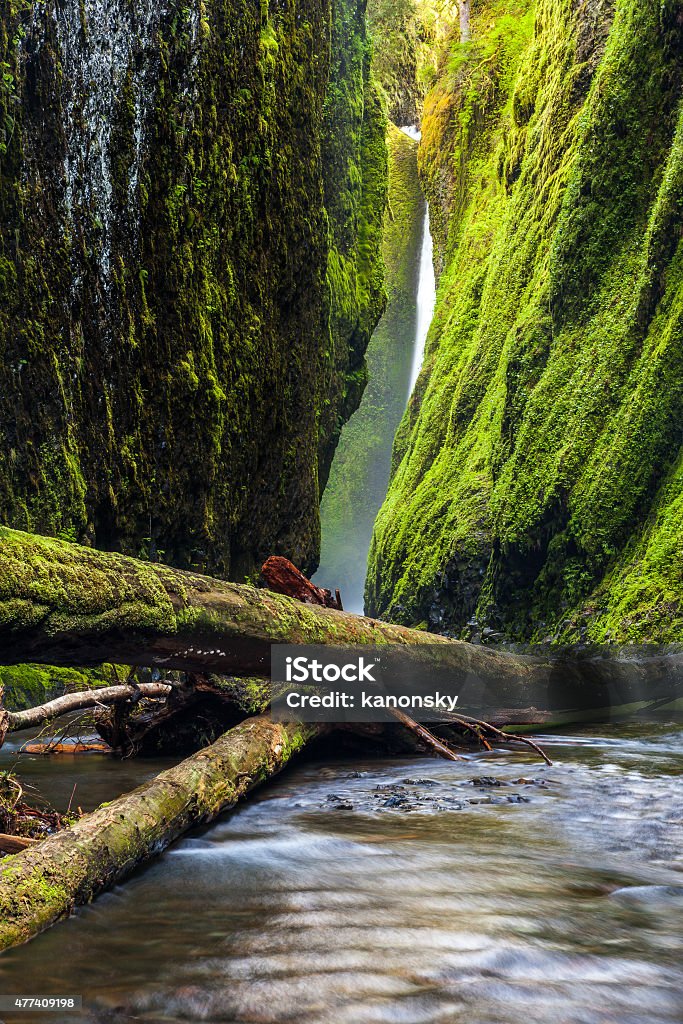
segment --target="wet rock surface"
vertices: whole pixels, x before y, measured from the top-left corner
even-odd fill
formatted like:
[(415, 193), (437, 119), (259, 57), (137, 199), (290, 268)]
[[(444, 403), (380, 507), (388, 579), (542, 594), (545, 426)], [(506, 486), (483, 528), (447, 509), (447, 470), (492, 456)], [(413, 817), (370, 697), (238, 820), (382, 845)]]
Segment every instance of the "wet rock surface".
[(461, 810), (481, 805), (527, 804), (533, 798), (520, 789), (548, 788), (548, 781), (542, 777), (510, 779), (489, 775), (437, 780), (429, 777), (406, 777), (395, 782), (373, 785), (372, 772), (353, 771), (342, 777), (353, 784), (353, 788), (340, 789), (326, 795), (319, 807), (329, 813), (351, 811), (362, 814), (374, 814), (387, 811), (406, 813), (430, 814)]

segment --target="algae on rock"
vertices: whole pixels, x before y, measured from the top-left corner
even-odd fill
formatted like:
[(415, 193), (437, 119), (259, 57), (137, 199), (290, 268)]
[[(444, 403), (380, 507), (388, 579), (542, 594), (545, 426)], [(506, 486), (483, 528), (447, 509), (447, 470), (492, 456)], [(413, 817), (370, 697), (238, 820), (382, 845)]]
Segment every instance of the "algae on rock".
[(676, 5), (619, 0), (482, 0), (472, 6), (472, 42), (451, 44), (425, 108), (420, 156), (441, 270), (436, 313), (416, 394), (396, 438), (394, 475), (373, 539), (367, 597), (370, 611), (403, 623), (427, 622), (429, 628), (466, 637), (492, 631), (519, 639), (669, 641), (683, 637), (683, 521), (681, 517), (681, 436), (683, 428), (683, 115), (683, 28)]

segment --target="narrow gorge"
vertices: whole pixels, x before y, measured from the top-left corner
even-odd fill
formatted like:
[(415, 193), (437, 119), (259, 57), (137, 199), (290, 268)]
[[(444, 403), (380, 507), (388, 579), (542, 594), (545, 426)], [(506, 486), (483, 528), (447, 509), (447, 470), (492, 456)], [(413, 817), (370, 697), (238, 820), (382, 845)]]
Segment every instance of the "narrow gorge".
[(417, 174), (417, 128), (399, 128), (391, 123), (388, 136), (389, 172), (388, 206), (385, 215), (383, 245), (387, 307), (367, 349), (368, 381), (360, 406), (343, 429), (321, 505), (322, 542), (320, 563), (315, 582), (330, 589), (340, 588), (346, 609), (362, 614), (367, 563), (374, 522), (388, 489), (393, 439), (406, 406), (422, 356), (424, 340), (432, 310), (429, 306), (434, 277), (429, 250), (428, 217)]
[(683, 7), (680, 0), (36, 0), (0, 0), (0, 1022), (78, 1024), (258, 1024), (679, 1024), (683, 1016), (683, 794)]
[(318, 559), (318, 502), (341, 426), (357, 405), (365, 380), (364, 351), (384, 305), (380, 245), (386, 187), (385, 118), (371, 75), (364, 6), (353, 0), (295, 0), (271, 5), (229, 0), (129, 4), (124, 0), (95, 0), (37, 3), (3, 0), (0, 6), (1, 251), (0, 256), (0, 520), (11, 526), (244, 579), (273, 552), (286, 554), (306, 569)]

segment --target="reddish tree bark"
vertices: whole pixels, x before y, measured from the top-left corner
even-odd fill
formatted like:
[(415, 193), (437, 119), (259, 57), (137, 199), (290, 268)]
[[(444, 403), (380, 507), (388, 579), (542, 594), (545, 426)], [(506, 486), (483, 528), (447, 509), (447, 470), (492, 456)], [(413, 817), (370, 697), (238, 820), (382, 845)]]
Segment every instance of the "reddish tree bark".
[(261, 574), (269, 589), (277, 593), (292, 597), (305, 603), (343, 610), (339, 590), (334, 597), (329, 589), (317, 587), (289, 560), (280, 556), (270, 556), (262, 567)]

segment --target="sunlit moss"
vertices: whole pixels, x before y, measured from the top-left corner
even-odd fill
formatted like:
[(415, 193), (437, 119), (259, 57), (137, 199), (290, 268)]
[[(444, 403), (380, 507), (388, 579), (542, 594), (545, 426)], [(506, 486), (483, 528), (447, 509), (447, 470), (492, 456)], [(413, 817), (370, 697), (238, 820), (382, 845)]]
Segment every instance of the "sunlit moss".
[(467, 635), (487, 626), (518, 638), (681, 639), (679, 559), (683, 528), (676, 516), (680, 492), (679, 458), (683, 386), (681, 298), (682, 151), (679, 121), (683, 28), (668, 7), (625, 0), (593, 7), (562, 0), (492, 2), (475, 4), (473, 42), (454, 46), (425, 110), (421, 169), (431, 201), (441, 269), (437, 311), (417, 392), (396, 439), (396, 472), (376, 528), (369, 586), (370, 608), (404, 623), (427, 620), (430, 627)]

